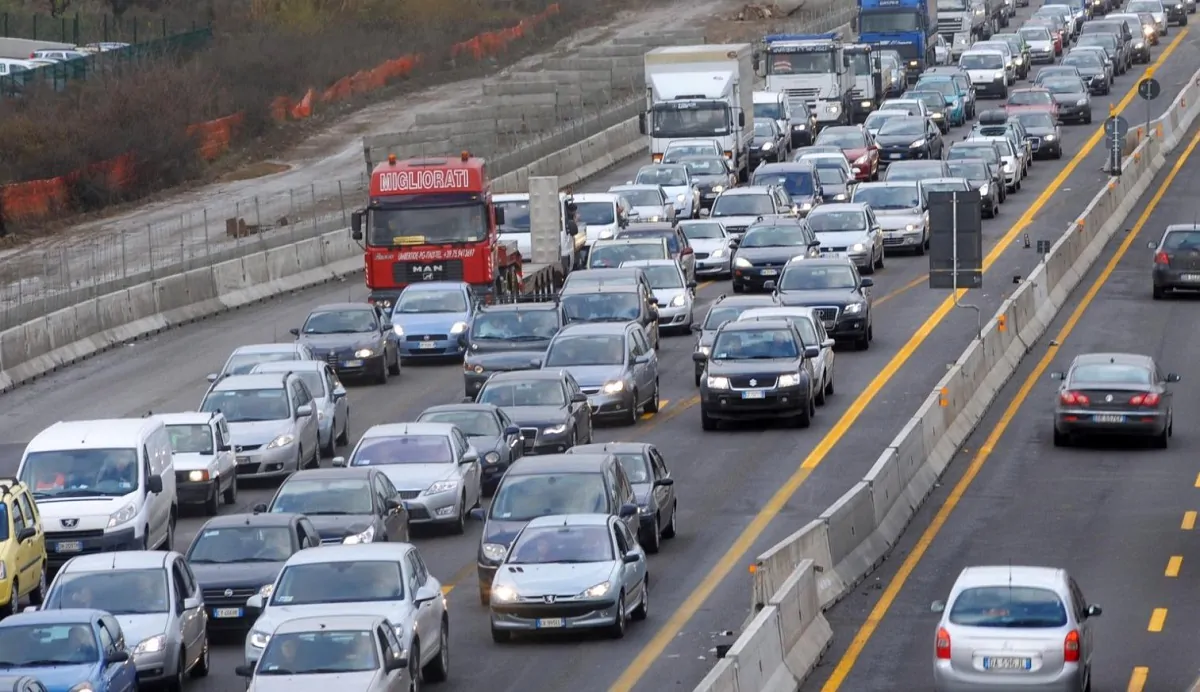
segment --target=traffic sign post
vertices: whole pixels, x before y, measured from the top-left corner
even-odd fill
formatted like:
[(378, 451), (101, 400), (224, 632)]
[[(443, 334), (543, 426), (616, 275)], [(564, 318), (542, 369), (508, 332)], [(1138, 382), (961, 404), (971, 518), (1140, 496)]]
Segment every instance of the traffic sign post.
[(1126, 119), (1116, 114), (1115, 109), (1110, 108), (1110, 116), (1105, 122), (1105, 131), (1109, 148), (1109, 174), (1118, 177), (1122, 174), (1122, 163), (1123, 143), (1130, 125)]
[[(1151, 76), (1149, 69), (1146, 76), (1138, 83), (1137, 90), (1138, 95), (1146, 102), (1146, 108), (1145, 131), (1148, 141), (1151, 136), (1150, 126), (1151, 122), (1151, 102), (1159, 97), (1161, 93), (1161, 84)], [(1149, 143), (1148, 146), (1147, 144), (1149, 154)]]

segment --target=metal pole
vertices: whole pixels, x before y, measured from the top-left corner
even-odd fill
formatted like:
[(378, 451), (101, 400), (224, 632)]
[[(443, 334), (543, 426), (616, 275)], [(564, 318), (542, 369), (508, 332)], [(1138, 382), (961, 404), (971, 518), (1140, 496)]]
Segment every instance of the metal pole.
[(146, 226), (148, 242), (148, 261), (150, 272), (150, 278), (154, 279), (154, 258), (153, 254), (152, 231), (151, 225), (147, 222)]
[(1145, 129), (1147, 140), (1147, 157), (1153, 157), (1152, 149), (1151, 120), (1151, 100), (1146, 99), (1146, 112)]
[(957, 191), (952, 191), (952, 200), (953, 213), (952, 220), (952, 288), (955, 306), (962, 309), (972, 309), (977, 315), (977, 338), (982, 341), (982, 312), (978, 306), (961, 302), (960, 299), (958, 283), (959, 267), (958, 242), (958, 200)]

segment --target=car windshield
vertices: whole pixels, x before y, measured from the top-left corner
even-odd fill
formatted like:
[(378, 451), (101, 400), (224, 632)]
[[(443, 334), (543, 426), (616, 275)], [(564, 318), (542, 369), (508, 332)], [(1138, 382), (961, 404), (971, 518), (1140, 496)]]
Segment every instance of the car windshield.
[(719, 333), (712, 348), (711, 359), (715, 361), (728, 360), (796, 358), (800, 353), (795, 339), (791, 333), (782, 329), (738, 330)]
[(497, 520), (518, 522), (531, 520), (543, 516), (569, 514), (607, 513), (610, 511), (603, 476), (599, 473), (547, 473), (530, 475), (506, 475), (490, 506), (490, 517)]
[(589, 366), (598, 365), (624, 365), (626, 350), (624, 335), (566, 335), (556, 340), (551, 346), (547, 354), (545, 365), (551, 367)]
[(578, 564), (602, 562), (609, 562), (614, 560), (611, 536), (607, 526), (572, 526), (565, 524), (561, 526), (526, 528), (514, 544), (507, 564)]
[[(868, 185), (860, 185), (853, 194), (853, 202), (869, 204), (875, 210), (895, 210), (917, 208), (920, 204), (920, 195), (916, 185)], [(901, 174), (901, 170), (897, 168), (896, 173)]]
[(764, 138), (770, 138), (774, 136), (776, 132), (773, 122), (756, 119), (754, 123), (754, 133), (755, 137)]
[(173, 454), (184, 454), (188, 453), (210, 455), (214, 454), (214, 442), (212, 430), (207, 424), (173, 424), (166, 427)]
[(1026, 91), (1016, 91), (1010, 94), (1007, 103), (1010, 105), (1022, 106), (1041, 105), (1053, 105), (1054, 101), (1050, 93), (1046, 91), (1036, 90), (1030, 90)]
[(576, 217), (578, 221), (588, 225), (597, 225), (602, 226), (616, 224), (615, 205), (611, 202), (576, 202)]
[(374, 513), (370, 486), (366, 478), (335, 479), (293, 478), (284, 482), (270, 506), (270, 511), (274, 513), (295, 513), (317, 516), (370, 515)]
[(1162, 250), (1172, 252), (1183, 250), (1191, 251), (1196, 250), (1200, 250), (1200, 231), (1170, 231), (1166, 235), (1162, 242)]
[(922, 91), (910, 91), (908, 95), (912, 98), (919, 99), (925, 104), (927, 108), (932, 109), (936, 111), (945, 109), (946, 104), (943, 96), (940, 92)]
[(1067, 94), (1078, 93), (1082, 97), (1084, 89), (1078, 79), (1071, 77), (1059, 77), (1045, 80), (1041, 85), (1053, 94)]
[[(370, 209), (368, 222), (369, 226), (368, 246), (388, 248), (409, 245), (439, 245), (451, 243), (473, 243), (486, 239), (488, 231), (488, 211), (477, 193), (450, 193), (452, 194), (413, 195), (417, 199), (392, 208), (377, 207)], [(409, 182), (428, 181), (435, 171), (409, 171), (407, 177), (403, 171), (396, 174), (391, 182), (406, 186)], [(469, 196), (471, 202), (461, 199)]]
[[(94, 664), (101, 658), (93, 628), (89, 622), (3, 626), (0, 630), (0, 669), (45, 667), (81, 664)], [(31, 689), (35, 688), (17, 687), (13, 689)]]
[(641, 453), (617, 453), (615, 455), (622, 467), (629, 481), (636, 484), (641, 483), (647, 483), (651, 482), (652, 476), (646, 456)]
[(559, 320), (556, 310), (502, 310), (493, 312), (483, 312), (474, 319), (471, 328), (471, 338), (478, 340), (541, 341), (550, 339), (559, 330)]
[(618, 268), (625, 262), (632, 261), (668, 258), (667, 253), (662, 243), (639, 242), (633, 243), (598, 244), (589, 255), (589, 268)]
[(527, 381), (505, 382), (487, 382), (478, 396), (476, 401), (503, 407), (545, 406), (552, 407), (566, 407), (566, 401), (561, 382), (557, 380), (547, 380), (533, 379)]
[(802, 171), (775, 171), (755, 173), (752, 180), (751, 184), (757, 186), (777, 185), (782, 187), (793, 197), (813, 196), (814, 192), (813, 175), (810, 170)]
[(680, 228), (688, 240), (711, 239), (720, 239), (724, 237), (720, 224), (715, 222), (691, 222), (680, 224)]
[(85, 449), (33, 452), (27, 454), (21, 466), (20, 480), (31, 487), (36, 498), (66, 497), (120, 497), (130, 493), (139, 487), (138, 453), (136, 449)]
[(909, 117), (915, 117), (921, 115), (920, 105), (912, 101), (907, 100), (903, 101), (890, 101), (886, 102), (880, 106), (881, 110), (890, 111), (906, 114)]
[(669, 144), (664, 154), (664, 160), (671, 158), (679, 158), (691, 156), (720, 155), (719, 147), (715, 144)]
[(751, 308), (751, 306), (725, 306), (723, 307), (713, 307), (708, 314), (704, 323), (703, 329), (708, 330), (713, 330), (717, 329), (726, 322), (737, 320), (743, 312)]
[(314, 398), (321, 399), (327, 396), (325, 375), (322, 372), (314, 370), (308, 370), (292, 371), (286, 367), (272, 366), (256, 367), (252, 372), (256, 374), (294, 372), (304, 383)]
[(946, 79), (940, 79), (938, 80), (932, 80), (920, 81), (914, 86), (914, 90), (927, 91), (935, 91), (943, 97), (948, 96), (957, 96), (957, 90), (952, 80)]
[(823, 211), (815, 210), (807, 219), (810, 226), (815, 232), (858, 231), (865, 230), (867, 226), (866, 215), (860, 211)]
[(965, 192), (970, 190), (970, 185), (965, 181), (938, 181), (934, 182), (927, 182), (922, 186), (927, 193), (938, 192)]
[(202, 412), (222, 412), (229, 423), (254, 422), (290, 419), (289, 401), (284, 388), (273, 389), (241, 389), (212, 391), (205, 397), (200, 408)]
[(1028, 42), (1048, 42), (1052, 40), (1048, 29), (1042, 28), (1023, 28), (1018, 31)]
[(1092, 384), (1114, 384), (1149, 385), (1154, 381), (1150, 370), (1141, 366), (1110, 363), (1102, 364), (1089, 364), (1077, 366), (1072, 372), (1070, 378), (1072, 382)]
[(770, 194), (739, 194), (733, 195), (723, 194), (717, 198), (711, 211), (711, 217), (747, 216), (770, 215), (775, 214), (775, 208)]
[(196, 536), (187, 554), (188, 562), (194, 564), (220, 564), (265, 562), (272, 563), (286, 561), (293, 553), (292, 529), (285, 526), (260, 527), (242, 525), (226, 527), (205, 528)]
[(265, 363), (289, 361), (297, 359), (297, 353), (292, 351), (277, 353), (260, 353), (236, 354), (231, 357), (225, 367), (224, 374), (231, 375), (248, 374), (258, 365)]
[(79, 608), (104, 610), (115, 616), (162, 613), (168, 612), (170, 606), (167, 571), (161, 568), (149, 569), (106, 569), (102, 571), (88, 572), (60, 572), (55, 579), (44, 608), (48, 610), (55, 610)]
[(1127, 5), (1126, 11), (1133, 13), (1139, 13), (1144, 12), (1154, 14), (1163, 12), (1162, 4), (1156, 1), (1148, 1), (1134, 0)]
[(781, 278), (781, 290), (820, 290), (855, 289), (858, 284), (852, 269), (848, 266), (804, 266), (804, 262), (793, 265), (786, 269)]
[[(339, 561), (290, 565), (283, 570), (272, 593), (271, 605), (290, 606), (329, 603), (398, 601), (404, 599), (404, 589), (400, 565), (398, 561), (340, 560)], [(335, 590), (329, 585), (338, 585)]]
[(739, 249), (770, 247), (807, 247), (808, 239), (802, 228), (781, 226), (764, 226), (750, 229), (744, 236)]
[(1066, 609), (1061, 599), (1050, 589), (1021, 586), (1005, 585), (1003, 586), (975, 587), (966, 589), (957, 596), (949, 612), (949, 621), (957, 625), (973, 627), (1008, 628), (1057, 628), (1068, 624)]
[(439, 411), (423, 413), (418, 419), (419, 422), (449, 423), (458, 426), (466, 436), (487, 437), (492, 436), (499, 437), (502, 433), (499, 423), (492, 413), (485, 411), (476, 411), (462, 410), (460, 411)]
[(657, 289), (679, 289), (684, 287), (684, 282), (682, 274), (677, 265), (672, 264), (670, 265), (650, 265), (641, 267), (646, 274), (652, 288)]
[(752, 320), (773, 320), (784, 319), (794, 325), (800, 333), (804, 344), (817, 344), (818, 342), (814, 326), (809, 317), (804, 315), (781, 313), (769, 310), (760, 311), (749, 311), (738, 318), (743, 321)]
[(622, 189), (612, 191), (626, 199), (633, 207), (660, 207), (664, 205), (662, 197), (660, 193), (657, 189)]
[(842, 149), (856, 149), (865, 148), (867, 144), (863, 133), (856, 128), (849, 130), (841, 130), (837, 128), (833, 128), (822, 131), (818, 136), (815, 145), (823, 145), (836, 146)]
[(0, 542), (6, 541), (10, 538), (9, 523), (9, 514), (7, 505), (0, 503)]
[[(980, 159), (962, 159), (948, 163), (948, 164), (953, 175), (962, 176), (970, 180), (982, 180), (989, 177), (989, 173), (986, 162)], [(1036, 114), (1050, 117), (1047, 113), (1040, 113)]]
[[(934, 177), (941, 177), (945, 175), (942, 161), (907, 161), (897, 163), (890, 166), (884, 176), (884, 180), (890, 182), (909, 182), (918, 181)], [(916, 194), (915, 187), (911, 188), (901, 188), (909, 190), (911, 194)]]
[(1004, 68), (1004, 59), (1002, 54), (996, 53), (988, 53), (986, 54), (965, 54), (961, 56), (959, 64), (960, 67), (967, 70), (983, 70), (990, 69), (999, 70)]
[(618, 292), (574, 294), (563, 297), (561, 303), (567, 318), (570, 322), (607, 321), (636, 321), (640, 315), (641, 302), (638, 293), (631, 292)]
[(374, 634), (368, 630), (324, 630), (320, 631), (278, 634), (270, 638), (255, 670), (255, 676), (294, 675), (317, 675), (375, 671), (380, 668)]
[(453, 313), (459, 313), (468, 311), (467, 299), (461, 291), (455, 289), (451, 290), (407, 290), (402, 293), (394, 309), (394, 314)]
[(374, 310), (330, 310), (311, 313), (302, 329), (304, 334), (318, 335), (333, 334), (349, 334), (378, 331), (379, 327)]
[(868, 115), (863, 125), (870, 130), (878, 130), (889, 121), (899, 119), (905, 119), (909, 117), (905, 112), (877, 110)]
[(924, 136), (925, 132), (925, 124), (923, 119), (906, 117), (893, 119), (887, 122), (880, 128), (879, 136), (900, 135), (919, 138)]
[(727, 168), (724, 159), (719, 157), (708, 157), (706, 158), (689, 159), (682, 162), (693, 176), (717, 176), (727, 174)]
[(369, 437), (362, 440), (350, 459), (350, 466), (379, 466), (384, 465), (449, 463), (454, 460), (454, 453), (448, 435), (428, 434), (404, 434), (387, 437)]
[(495, 207), (499, 210), (503, 210), (504, 221), (499, 227), (500, 234), (511, 233), (530, 233), (530, 213), (528, 200), (494, 201)]
[(667, 187), (679, 187), (688, 185), (689, 181), (686, 167), (678, 165), (659, 165), (643, 167), (638, 173), (634, 181), (639, 184), (656, 185)]
[(1000, 153), (989, 143), (985, 145), (960, 145), (951, 147), (947, 154), (947, 160), (972, 158), (975, 159), (982, 159), (987, 162), (994, 164), (999, 163)]
[(648, 230), (640, 229), (636, 228), (621, 231), (617, 234), (616, 239), (661, 239), (666, 241), (668, 247), (668, 251), (673, 254), (679, 251), (678, 239), (675, 234), (674, 230)]

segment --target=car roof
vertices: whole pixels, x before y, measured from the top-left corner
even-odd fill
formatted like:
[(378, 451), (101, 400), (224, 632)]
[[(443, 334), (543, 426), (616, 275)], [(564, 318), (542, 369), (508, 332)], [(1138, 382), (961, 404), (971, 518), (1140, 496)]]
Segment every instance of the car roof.
[(479, 310), (481, 314), (487, 313), (538, 310), (557, 310), (559, 306), (556, 295), (554, 300), (537, 300), (499, 303), (488, 305), (480, 305)]
[(612, 186), (609, 191), (615, 193), (623, 191), (654, 190), (661, 190), (661, 186), (656, 184), (642, 184), (632, 183)]
[(923, 185), (930, 185), (940, 183), (956, 183), (969, 184), (966, 178), (958, 177), (938, 177), (923, 180), (921, 181)]
[(660, 162), (658, 163), (647, 164), (640, 167), (638, 173), (647, 170), (655, 170), (664, 168), (673, 169), (687, 169), (683, 164), (667, 162), (667, 163)]
[(974, 566), (965, 568), (959, 575), (954, 586), (962, 589), (976, 587), (1015, 585), (1030, 587), (1058, 588), (1065, 580), (1065, 572), (1062, 568), (1052, 567), (1008, 565), (996, 565), (994, 566)]
[(401, 293), (411, 291), (418, 292), (430, 291), (461, 290), (468, 290), (470, 285), (464, 282), (442, 281), (425, 282), (413, 283), (404, 288)]
[(287, 561), (285, 567), (300, 564), (320, 564), (334, 562), (365, 561), (385, 561), (394, 560), (399, 562), (408, 551), (413, 548), (412, 544), (403, 542), (380, 542), (363, 544), (335, 544), (323, 546), (319, 549), (297, 551)]
[(1074, 360), (1073, 365), (1111, 364), (1126, 365), (1132, 365), (1146, 367), (1153, 367), (1154, 362), (1151, 357), (1139, 354), (1117, 353), (1094, 353), (1078, 355)]
[[(880, 180), (861, 183), (856, 189), (882, 188), (893, 187), (910, 187), (919, 186), (921, 181), (915, 180)], [(919, 164), (941, 164), (945, 161), (938, 160), (936, 161), (898, 161), (890, 165), (892, 166), (900, 163)]]
[(310, 310), (309, 314), (333, 311), (366, 311), (375, 312), (375, 307), (370, 304), (347, 302), (335, 303), (323, 304), (315, 307)]
[(328, 366), (327, 362), (314, 360), (295, 360), (293, 361), (274, 361), (262, 363), (255, 366), (251, 374), (277, 373), (293, 371), (299, 372), (320, 371), (324, 370)]
[(534, 380), (552, 380), (557, 381), (561, 379), (563, 375), (561, 370), (553, 369), (555, 370), (528, 370), (506, 371), (497, 372), (488, 378), (487, 382), (501, 382), (513, 380), (516, 381), (533, 379)]
[(214, 516), (203, 525), (201, 532), (206, 529), (228, 528), (245, 526), (256, 527), (287, 527), (294, 521), (302, 517), (302, 514), (277, 512), (264, 512), (260, 513), (243, 513)]
[(817, 212), (856, 212), (865, 213), (868, 205), (861, 203), (843, 202), (845, 203), (832, 203), (817, 205), (813, 210), (809, 212), (809, 216)]
[(496, 405), (485, 403), (455, 403), (430, 406), (422, 411), (421, 415), (428, 413), (457, 412), (477, 412), (490, 413), (494, 414), (500, 410)]
[(235, 348), (231, 355), (260, 354), (271, 354), (278, 353), (297, 352), (298, 343), (293, 342), (289, 343), (270, 343), (245, 345)]
[(633, 321), (625, 322), (580, 322), (567, 325), (560, 330), (555, 336), (555, 340), (565, 335), (579, 335), (577, 334), (604, 336), (613, 335), (623, 335)]
[(220, 415), (219, 412), (179, 412), (177, 413), (155, 414), (155, 417), (161, 420), (165, 425), (207, 425), (215, 416)]
[(613, 456), (606, 453), (593, 453), (591, 454), (552, 454), (522, 457), (513, 463), (506, 472), (506, 476), (521, 475), (536, 475), (550, 473), (591, 473), (598, 472)]
[(784, 318), (798, 314), (806, 316), (813, 320), (816, 309), (810, 306), (787, 306), (779, 305), (777, 306), (771, 306), (753, 307), (743, 312), (737, 321), (751, 321), (746, 318), (751, 317), (765, 318), (768, 317), (779, 317)]
[(591, 513), (589, 514), (570, 514), (550, 515), (534, 518), (527, 523), (526, 528), (548, 528), (564, 526), (607, 526), (611, 516), (607, 514)]
[(4, 618), (0, 623), (0, 628), (39, 624), (74, 623), (91, 622), (109, 613), (96, 609), (74, 608), (63, 608), (61, 609), (47, 609), (28, 612), (19, 612)]
[(61, 569), (67, 573), (164, 568), (171, 553), (159, 550), (155, 551), (147, 550), (127, 550), (75, 556)]
[(745, 186), (737, 187), (727, 189), (720, 193), (721, 196), (738, 195), (765, 195), (770, 194), (769, 187), (761, 185), (749, 185)]
[(705, 145), (712, 145), (717, 146), (716, 139), (698, 138), (682, 138), (680, 139), (675, 139), (668, 142), (667, 146), (668, 150), (672, 146), (694, 146), (698, 144)]
[(843, 266), (853, 266), (852, 261), (847, 257), (828, 257), (808, 258), (801, 256), (793, 257), (788, 263), (789, 266), (807, 266), (820, 267)]
[(438, 435), (449, 436), (456, 426), (450, 423), (436, 422), (404, 422), (400, 423), (391, 423), (372, 426), (363, 433), (362, 439), (399, 437), (409, 435)]
[(274, 630), (275, 635), (287, 633), (303, 633), (321, 630), (328, 631), (335, 631), (372, 630), (381, 625), (391, 624), (386, 618), (378, 615), (362, 615), (340, 614), (336, 615), (314, 616), (289, 618), (280, 623)]
[(786, 329), (791, 327), (791, 323), (782, 316), (776, 319), (750, 320), (732, 320), (723, 324), (720, 329), (722, 331), (759, 331), (767, 329)]
[(256, 389), (284, 389), (284, 380), (279, 377), (279, 373), (261, 373), (259, 374), (249, 374), (229, 375), (213, 385), (213, 391), (230, 391)]
[(129, 447), (129, 439), (148, 434), (162, 422), (156, 418), (102, 419), (97, 420), (56, 422), (36, 435), (26, 448), (27, 452), (62, 450), (66, 446), (81, 449), (103, 449), (115, 447)]
[[(660, 234), (653, 236), (613, 238), (597, 240), (593, 244), (593, 248), (597, 245), (603, 246), (618, 245), (659, 244), (664, 240)], [(653, 228), (643, 230), (650, 231), (661, 231), (670, 230), (669, 228), (661, 229)], [(624, 232), (632, 229), (621, 229)], [(651, 224), (645, 224), (647, 227)]]
[(313, 480), (367, 479), (375, 469), (371, 467), (359, 466), (355, 467), (336, 467), (312, 469), (304, 469), (294, 472), (283, 481), (283, 485), (294, 481)]
[(585, 284), (578, 283), (567, 285), (562, 289), (561, 294), (564, 298), (571, 296), (604, 293), (637, 293), (639, 290), (640, 283), (604, 283), (602, 279), (600, 282), (595, 283), (589, 282)]
[(810, 172), (815, 169), (815, 165), (811, 161), (805, 160), (796, 161), (769, 163), (761, 165), (752, 172), (756, 175), (760, 173), (785, 172), (796, 172), (803, 171)]
[(607, 244), (617, 244), (609, 241), (625, 241), (652, 240), (674, 231), (675, 227), (670, 222), (638, 222), (619, 230), (620, 237), (606, 239), (596, 242), (603, 242)]
[(623, 267), (601, 268), (597, 268), (573, 271), (568, 275), (568, 281), (573, 279), (577, 281), (585, 279), (591, 281), (602, 281), (607, 277), (617, 278), (622, 277), (636, 276), (645, 272), (639, 267)]
[(741, 295), (735, 294), (722, 294), (710, 307), (710, 311), (721, 306), (739, 306), (743, 305), (756, 306), (776, 306), (781, 305), (778, 297), (773, 294), (745, 294)]
[(676, 259), (664, 258), (661, 259), (633, 260), (622, 262), (621, 267), (638, 267), (669, 266), (680, 267)]
[(572, 198), (576, 203), (583, 202), (616, 202), (619, 195), (609, 192), (593, 192), (589, 193), (573, 193)]
[(649, 443), (639, 442), (608, 442), (606, 443), (595, 443), (583, 445), (577, 445), (567, 450), (566, 454), (586, 454), (605, 453), (616, 454), (645, 453), (653, 446)]

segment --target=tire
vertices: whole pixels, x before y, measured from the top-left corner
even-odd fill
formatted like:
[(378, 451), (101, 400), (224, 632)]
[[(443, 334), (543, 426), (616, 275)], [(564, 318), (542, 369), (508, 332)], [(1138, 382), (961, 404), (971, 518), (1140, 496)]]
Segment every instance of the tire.
[(184, 686), (185, 670), (185, 657), (182, 650), (179, 655), (179, 660), (177, 664), (177, 673), (171, 680), (166, 683), (166, 689), (170, 692), (182, 692)]
[(646, 541), (641, 544), (647, 554), (655, 554), (659, 553), (661, 546), (661, 535), (656, 522), (656, 529), (646, 532)]
[(394, 360), (391, 365), (388, 366), (388, 374), (394, 376), (399, 376), (401, 373), (401, 360), (397, 349)]
[(1152, 440), (1152, 447), (1156, 449), (1167, 449), (1169, 446), (1169, 427), (1164, 427), (1164, 430)]
[(19, 599), (19, 586), (17, 580), (13, 578), (10, 588), (10, 596), (9, 603), (4, 606), (0, 613), (0, 620), (15, 615), (20, 612)]
[(638, 399), (639, 396), (637, 390), (634, 390), (631, 402), (629, 417), (623, 422), (627, 426), (635, 426), (638, 421), (638, 414), (639, 410)]
[(618, 599), (616, 610), (616, 620), (608, 629), (609, 637), (615, 639), (619, 639), (624, 638), (626, 631), (625, 598), (623, 592)]
[(925, 255), (925, 251), (926, 243), (922, 242), (918, 244), (914, 254), (919, 257)]
[(190, 672), (190, 676), (194, 679), (203, 678), (208, 676), (210, 671), (210, 647), (207, 635), (206, 634), (200, 659)]
[(493, 642), (499, 644), (508, 643), (511, 639), (511, 633), (507, 631), (498, 629), (493, 626), (491, 628), (491, 634)]
[(802, 412), (793, 419), (795, 427), (805, 429), (810, 427), (812, 422), (812, 409), (813, 405), (811, 397), (804, 407)]
[(218, 515), (221, 498), (218, 481), (218, 487), (213, 489), (210, 495), (206, 499), (203, 506), (205, 514), (210, 517)]
[(885, 253), (881, 251), (878, 257), (874, 263), (874, 269), (885, 269)]
[(343, 430), (335, 439), (335, 444), (341, 446), (345, 446), (349, 444), (350, 423), (349, 416), (349, 412), (347, 412), (347, 418), (344, 422), (343, 426)]
[(47, 591), (47, 578), (48, 566), (43, 562), (38, 585), (34, 590), (30, 592), (29, 596), (31, 604), (39, 606), (44, 602)]
[(1071, 439), (1069, 434), (1061, 433), (1056, 427), (1053, 432), (1053, 445), (1056, 447), (1071, 447)]
[(661, 537), (664, 539), (673, 539), (678, 535), (677, 520), (678, 505), (676, 500), (672, 508), (670, 519), (666, 527), (663, 528), (661, 532)]
[(649, 582), (649, 576), (648, 573), (644, 580), (642, 601), (632, 613), (632, 619), (636, 621), (645, 621), (649, 615), (648, 606)]
[(869, 262), (866, 266), (858, 268), (861, 275), (872, 275), (875, 271), (874, 262)]
[(223, 499), (226, 505), (233, 505), (236, 503), (238, 494), (238, 481), (235, 470), (233, 479), (228, 488), (223, 493)]
[(865, 335), (855, 340), (855, 349), (860, 351), (864, 351), (869, 349), (871, 339)]
[(378, 385), (387, 385), (391, 367), (386, 364), (386, 357), (380, 361), (379, 371), (374, 377), (374, 383)]
[(694, 378), (694, 386), (699, 387), (701, 382), (701, 378), (702, 374), (698, 372), (696, 372)]
[(439, 634), (439, 651), (437, 657), (422, 670), (422, 678), (427, 681), (437, 683), (447, 680), (450, 668), (449, 624), (443, 617)]
[(718, 426), (717, 420), (707, 415), (703, 408), (701, 408), (701, 417), (702, 429), (706, 431), (715, 431)]
[(659, 386), (658, 380), (656, 380), (654, 387), (654, 393), (652, 399), (645, 406), (644, 410), (648, 413), (657, 413), (660, 409)]
[(1152, 290), (1152, 296), (1154, 300), (1161, 300), (1166, 297), (1164, 289), (1160, 287), (1156, 286)]
[(465, 496), (460, 497), (458, 516), (456, 520), (450, 527), (451, 533), (455, 535), (463, 535), (465, 531), (466, 513)]
[(333, 431), (336, 430), (336, 421), (334, 421), (331, 430), (328, 445), (321, 445), (319, 449), (319, 454), (324, 457), (332, 457), (335, 453), (335, 436)]
[(424, 681), (423, 670), (420, 664), (421, 654), (420, 641), (414, 638), (410, 647), (409, 669), (411, 678), (413, 682), (412, 688), (419, 689), (423, 686)]
[(815, 400), (816, 404), (822, 406), (826, 404), (826, 388), (827, 386), (823, 380), (821, 386), (818, 391), (816, 395)]
[(160, 549), (160, 550), (168, 552), (172, 550), (174, 542), (174, 536), (176, 528), (177, 517), (173, 510), (168, 521), (167, 535)]
[(826, 396), (830, 396), (834, 395), (835, 391), (834, 377), (829, 377), (827, 372), (827, 379), (824, 392)]

